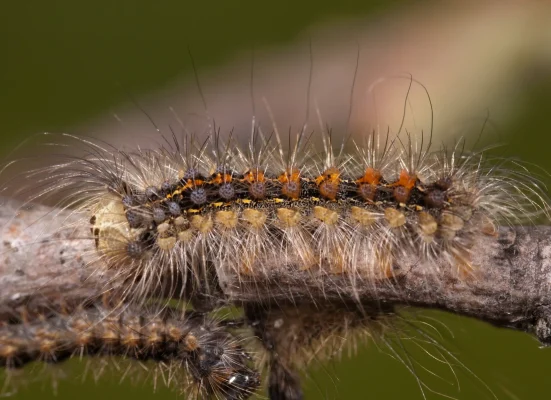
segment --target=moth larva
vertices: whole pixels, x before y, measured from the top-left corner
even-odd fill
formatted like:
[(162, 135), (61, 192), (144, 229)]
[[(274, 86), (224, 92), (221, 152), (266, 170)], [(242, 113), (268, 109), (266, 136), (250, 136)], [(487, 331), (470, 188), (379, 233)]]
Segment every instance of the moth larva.
[[(539, 180), (515, 163), (487, 164), (484, 153), (466, 151), (462, 140), (453, 148), (432, 150), (430, 140), (408, 134), (378, 136), (372, 133), (346, 153), (344, 144), (336, 145), (331, 134), (321, 133), (322, 148), (315, 148), (315, 137), (302, 130), (289, 136), (287, 149), (278, 133), (266, 135), (259, 129), (253, 130), (247, 148), (240, 148), (233, 140), (218, 133), (202, 138), (192, 135), (174, 137), (158, 148), (123, 152), (91, 140), (63, 135), (85, 149), (85, 156), (64, 156), (55, 164), (26, 173), (25, 180), (33, 182), (31, 200), (62, 194), (58, 207), (74, 209), (72, 226), (88, 225), (93, 243), (84, 272), (93, 275), (111, 274), (102, 291), (108, 291), (132, 307), (144, 306), (150, 297), (189, 301), (196, 310), (211, 311), (228, 304), (244, 305), (246, 325), (251, 326), (269, 354), (269, 391), (272, 399), (301, 399), (302, 394), (296, 368), (301, 368), (298, 352), (284, 350), (281, 345), (309, 348), (332, 332), (346, 332), (364, 317), (368, 320), (393, 313), (392, 309), (371, 306), (379, 300), (379, 286), (390, 288), (400, 295), (399, 279), (413, 273), (423, 273), (428, 285), (442, 285), (451, 278), (462, 284), (477, 280), (480, 269), (474, 262), (473, 250), (480, 241), (498, 242), (498, 226), (517, 224), (549, 216), (548, 200)], [(327, 333), (293, 313), (298, 310), (321, 317), (330, 313), (314, 313), (316, 308), (333, 309), (338, 322), (326, 325)], [(222, 398), (247, 397), (252, 387), (237, 394), (209, 389), (205, 392)], [(286, 330), (273, 328), (285, 321), (299, 331), (290, 338)], [(376, 337), (373, 324), (359, 324)]]
[(7, 368), (9, 373), (33, 361), (40, 361), (51, 364), (60, 363), (71, 357), (121, 357), (132, 360), (157, 364), (158, 368), (166, 368), (170, 377), (166, 383), (193, 397), (212, 397), (238, 400), (248, 398), (259, 386), (259, 375), (250, 365), (250, 357), (241, 346), (239, 340), (214, 320), (199, 314), (191, 313), (178, 315), (177, 311), (165, 309), (161, 312), (145, 312), (130, 308), (110, 308), (103, 306), (73, 309), (71, 313), (53, 313), (49, 316), (43, 315), (31, 321), (21, 321), (17, 323), (6, 323), (0, 326), (0, 366)]

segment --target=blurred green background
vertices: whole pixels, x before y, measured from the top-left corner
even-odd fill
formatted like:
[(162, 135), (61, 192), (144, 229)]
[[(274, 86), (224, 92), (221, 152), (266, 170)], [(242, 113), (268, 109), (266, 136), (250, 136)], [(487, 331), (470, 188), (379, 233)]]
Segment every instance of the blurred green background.
[[(70, 130), (73, 125), (99, 115), (127, 99), (127, 94), (114, 82), (120, 82), (128, 93), (138, 95), (167, 84), (176, 77), (192, 74), (187, 48), (191, 46), (198, 70), (224, 63), (236, 52), (258, 46), (282, 44), (292, 40), (308, 25), (343, 17), (382, 13), (412, 5), (407, 1), (327, 0), (295, 2), (227, 1), (91, 1), (6, 1), (0, 5), (3, 17), (0, 27), (0, 131), (2, 137), (1, 154), (6, 154), (26, 137), (37, 132)], [(548, 369), (551, 361), (551, 350), (540, 349), (537, 341), (528, 335), (494, 328), (480, 322), (438, 312), (425, 312), (421, 314), (445, 324), (447, 328), (440, 327), (445, 345), (502, 399), (527, 399), (542, 398), (551, 391)], [(357, 357), (313, 368), (306, 389), (306, 399), (423, 399), (422, 394), (413, 376), (398, 362), (385, 354), (384, 348), (369, 345), (361, 348)], [(511, 153), (551, 171), (551, 160), (548, 154), (551, 143), (549, 112), (551, 108), (551, 73), (537, 69), (525, 75), (522, 94), (518, 99), (518, 116), (506, 126), (499, 126), (499, 135), (510, 145)], [(72, 362), (62, 368), (67, 377), (59, 380), (57, 399), (83, 398), (151, 398), (153, 391), (152, 384), (117, 383), (120, 377), (81, 380), (85, 363)], [(425, 372), (420, 373), (431, 388), (458, 399), (490, 399), (493, 395), (478, 381), (460, 367), (456, 369), (461, 387), (457, 387), (447, 365), (440, 365), (413, 345), (405, 344), (418, 363), (419, 372), (424, 365), (445, 377), (444, 381)], [(49, 375), (58, 375), (57, 369), (50, 367), (44, 372), (40, 365), (27, 370), (27, 379), (21, 378), (21, 389), (13, 398), (54, 398)], [(155, 395), (157, 399), (176, 399), (178, 394), (160, 387)], [(427, 392), (427, 398), (445, 398)], [(35, 376), (44, 376), (35, 383)]]

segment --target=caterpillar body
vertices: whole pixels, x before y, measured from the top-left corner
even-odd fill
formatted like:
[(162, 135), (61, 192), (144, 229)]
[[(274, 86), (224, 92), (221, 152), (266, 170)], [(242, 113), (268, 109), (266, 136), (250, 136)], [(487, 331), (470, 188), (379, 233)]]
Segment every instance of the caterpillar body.
[(251, 364), (251, 358), (240, 345), (240, 339), (229, 332), (214, 319), (195, 313), (183, 314), (171, 309), (153, 312), (146, 312), (127, 307), (114, 308), (103, 305), (74, 310), (70, 313), (52, 313), (33, 320), (1, 325), (0, 330), (0, 366), (12, 371), (34, 361), (41, 361), (49, 364), (60, 363), (71, 357), (111, 357), (118, 356), (144, 363), (150, 361), (162, 366), (171, 372), (172, 379), (166, 381), (181, 391), (188, 389), (188, 395), (201, 398), (245, 399), (256, 390), (259, 384), (259, 376)]
[(364, 288), (372, 281), (400, 276), (400, 260), (412, 259), (427, 263), (437, 276), (440, 269), (452, 269), (460, 275), (470, 275), (476, 268), (471, 261), (471, 248), (480, 235), (495, 235), (497, 225), (516, 224), (548, 215), (548, 205), (542, 183), (513, 162), (496, 166), (485, 161), (483, 153), (467, 153), (461, 141), (453, 150), (430, 151), (430, 143), (423, 148), (423, 140), (409, 135), (405, 138), (368, 136), (363, 144), (354, 144), (355, 152), (345, 155), (342, 145), (336, 154), (330, 135), (323, 135), (323, 152), (315, 152), (307, 136), (299, 132), (289, 150), (284, 149), (278, 136), (274, 142), (255, 130), (245, 151), (217, 135), (198, 141), (197, 137), (176, 138), (160, 149), (131, 152), (112, 151), (90, 141), (77, 139), (87, 147), (88, 157), (70, 159), (26, 176), (44, 188), (34, 198), (64, 193), (63, 205), (77, 205), (94, 238), (97, 257), (107, 269), (114, 270), (128, 300), (141, 301), (153, 292), (169, 297), (183, 298), (189, 287), (198, 295), (212, 295), (242, 281), (266, 280), (294, 271), (309, 271), (312, 275), (348, 277), (352, 285)]

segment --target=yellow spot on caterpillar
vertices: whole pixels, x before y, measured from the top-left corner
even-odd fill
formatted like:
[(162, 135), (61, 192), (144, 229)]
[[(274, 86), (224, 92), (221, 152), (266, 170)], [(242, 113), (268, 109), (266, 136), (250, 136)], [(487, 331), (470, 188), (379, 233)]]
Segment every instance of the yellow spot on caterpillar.
[(192, 227), (198, 231), (202, 233), (206, 233), (211, 230), (213, 226), (213, 222), (211, 218), (199, 215), (193, 215), (190, 221)]
[(164, 331), (163, 320), (160, 318), (154, 318), (149, 322), (142, 328), (143, 332), (142, 336), (145, 343), (147, 347), (152, 348), (159, 345), (163, 342), (164, 338)]
[(245, 173), (243, 181), (250, 183), (261, 182), (259, 183), (265, 182), (265, 177), (264, 172), (257, 169), (255, 170), (251, 170)]
[(440, 236), (447, 240), (452, 240), (455, 236), (456, 232), (462, 229), (464, 225), (464, 221), (456, 215), (452, 214), (448, 212), (444, 212), (440, 218)]
[(217, 184), (219, 185), (225, 183), (230, 183), (232, 182), (232, 178), (231, 174), (224, 173), (217, 173), (212, 180), (207, 183), (213, 184)]
[(178, 227), (184, 227), (189, 225), (189, 221), (184, 217), (182, 216), (178, 216), (178, 217), (174, 219), (174, 225)]
[(362, 208), (356, 206), (352, 206), (350, 212), (351, 218), (363, 226), (369, 226), (373, 224), (376, 220), (375, 214), (369, 211)]
[(263, 212), (257, 210), (251, 209), (245, 209), (242, 216), (245, 221), (249, 223), (252, 227), (257, 228), (257, 229), (262, 227), (265, 223), (267, 219), (267, 215)]
[(178, 233), (178, 240), (184, 243), (190, 242), (193, 237), (193, 231), (190, 229), (186, 230), (185, 230)]
[(226, 228), (234, 228), (237, 226), (238, 222), (238, 218), (237, 214), (233, 211), (218, 211), (215, 215), (215, 222), (221, 225)]
[(337, 223), (338, 221), (338, 213), (332, 210), (319, 206), (315, 206), (313, 212), (314, 217), (328, 225), (333, 225)]
[(102, 320), (99, 325), (101, 329), (99, 337), (106, 343), (113, 344), (119, 341), (118, 326), (118, 322), (114, 316), (109, 316)]
[(196, 336), (191, 333), (189, 333), (185, 338), (183, 342), (184, 342), (185, 349), (188, 351), (193, 351), (197, 350), (199, 346), (199, 342)]
[(129, 226), (125, 214), (123, 205), (119, 199), (111, 199), (107, 198), (100, 201), (94, 213), (95, 218), (94, 231), (97, 249), (102, 254), (106, 256), (108, 260), (119, 255), (126, 250), (126, 244), (134, 239), (134, 232)]
[(393, 208), (389, 208), (391, 207), (385, 209), (385, 217), (391, 228), (396, 228), (402, 226), (406, 223), (406, 219), (405, 215), (401, 212)]
[(170, 224), (166, 222), (163, 223), (157, 226), (157, 232), (160, 234), (162, 234), (166, 232), (170, 229)]
[(176, 242), (176, 238), (172, 236), (164, 238), (159, 237), (156, 242), (158, 247), (162, 250), (166, 251), (170, 250), (175, 246)]
[(183, 333), (181, 328), (171, 323), (167, 323), (166, 333), (167, 335), (171, 340), (179, 342), (182, 339)]
[(419, 228), (421, 232), (422, 239), (427, 243), (431, 243), (434, 239), (433, 235), (435, 234), (438, 228), (437, 222), (431, 214), (427, 212), (422, 211), (418, 213), (418, 220)]
[(301, 215), (299, 211), (294, 209), (286, 208), (277, 208), (277, 216), (280, 221), (284, 227), (293, 227), (298, 225), (300, 221)]
[(456, 206), (458, 207), (453, 207), (451, 210), (454, 214), (458, 216), (464, 221), (469, 221), (471, 218), (473, 214), (473, 209), (472, 207), (464, 206)]
[(464, 226), (464, 221), (458, 216), (448, 212), (444, 212), (441, 217), (440, 219), (440, 223), (442, 227), (442, 228), (447, 229), (454, 231), (458, 231), (462, 229)]
[(128, 349), (134, 349), (139, 347), (142, 336), (141, 327), (139, 318), (132, 318), (129, 322), (122, 327), (121, 338), (121, 344)]

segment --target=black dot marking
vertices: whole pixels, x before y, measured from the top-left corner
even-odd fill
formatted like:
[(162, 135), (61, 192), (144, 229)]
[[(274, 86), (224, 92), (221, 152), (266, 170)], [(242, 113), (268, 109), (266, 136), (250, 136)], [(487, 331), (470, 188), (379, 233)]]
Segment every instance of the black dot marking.
[(157, 188), (153, 186), (150, 186), (145, 189), (145, 194), (147, 198), (151, 201), (156, 199), (159, 197), (158, 194), (158, 190)]
[(252, 197), (256, 199), (263, 199), (265, 196), (266, 192), (266, 188), (264, 183), (262, 182), (254, 182), (250, 185), (249, 190), (249, 192)]
[(409, 200), (410, 192), (406, 187), (402, 186), (396, 186), (393, 191), (393, 195), (396, 201), (400, 203), (405, 203)]
[(181, 213), (181, 208), (179, 204), (175, 202), (168, 202), (167, 205), (169, 213), (173, 216), (179, 216)]
[(92, 233), (93, 233), (95, 245), (96, 248), (98, 248), (99, 244), (99, 235), (100, 231), (99, 228), (95, 228)]
[(233, 198), (235, 194), (235, 190), (231, 183), (225, 183), (221, 185), (219, 189), (219, 193), (220, 197), (226, 200), (229, 200)]
[(157, 223), (162, 223), (166, 218), (166, 214), (165, 212), (162, 208), (158, 207), (154, 207), (152, 211), (153, 220)]
[(133, 196), (129, 195), (125, 195), (122, 199), (122, 203), (125, 208), (129, 208), (133, 206), (134, 204), (134, 200)]
[(322, 182), (320, 186), (320, 194), (324, 197), (333, 200), (335, 199), (338, 193), (339, 187), (339, 185), (335, 183), (329, 182)]
[(428, 207), (435, 208), (441, 208), (444, 206), (446, 198), (445, 193), (444, 191), (437, 189), (433, 189), (429, 190), (425, 197), (425, 203)]
[(199, 175), (198, 170), (195, 168), (190, 168), (186, 170), (183, 176), (183, 179), (187, 180), (190, 179), (195, 179), (195, 177)]
[(435, 186), (436, 186), (443, 190), (447, 190), (448, 189), (452, 186), (453, 182), (451, 177), (444, 177), (435, 182)]
[(358, 189), (358, 192), (363, 199), (365, 200), (369, 200), (373, 201), (375, 198), (377, 194), (377, 190), (378, 190), (376, 185), (368, 184), (361, 184)]
[(137, 212), (133, 210), (128, 210), (126, 213), (126, 218), (130, 227), (133, 228), (139, 228), (143, 220), (142, 215)]
[(194, 204), (199, 205), (203, 204), (207, 202), (207, 194), (205, 189), (203, 188), (198, 188), (194, 190), (193, 190), (190, 195), (190, 199)]
[(169, 193), (171, 191), (172, 185), (167, 181), (166, 181), (162, 183), (161, 187), (161, 191), (164, 193)]
[(288, 192), (295, 192), (299, 190), (299, 183), (295, 181), (290, 181), (285, 184)]
[(136, 258), (142, 257), (141, 256), (143, 252), (143, 246), (138, 242), (134, 241), (127, 244), (126, 251), (129, 257)]

